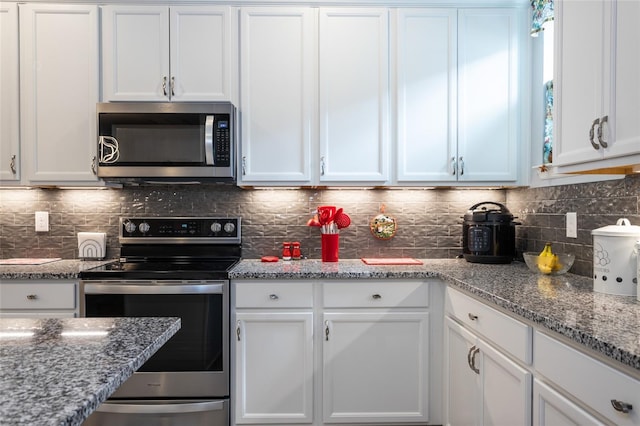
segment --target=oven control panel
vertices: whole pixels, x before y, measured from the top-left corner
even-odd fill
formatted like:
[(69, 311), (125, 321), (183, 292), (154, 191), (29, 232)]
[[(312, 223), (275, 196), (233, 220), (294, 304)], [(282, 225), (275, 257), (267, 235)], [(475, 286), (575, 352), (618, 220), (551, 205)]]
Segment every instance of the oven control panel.
[(119, 238), (121, 243), (133, 244), (138, 243), (145, 244), (154, 243), (208, 243), (241, 244), (241, 219), (237, 217), (133, 217), (127, 218), (123, 217), (120, 221), (120, 231)]

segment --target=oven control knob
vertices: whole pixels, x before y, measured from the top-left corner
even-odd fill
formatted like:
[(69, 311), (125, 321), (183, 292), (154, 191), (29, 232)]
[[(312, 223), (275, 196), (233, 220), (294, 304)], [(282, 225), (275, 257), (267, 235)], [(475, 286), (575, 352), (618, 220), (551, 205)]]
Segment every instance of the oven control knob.
[(235, 226), (233, 223), (229, 222), (227, 222), (224, 226), (224, 231), (227, 233), (231, 233), (235, 230)]
[(127, 221), (124, 225), (125, 230), (127, 233), (131, 233), (135, 232), (136, 228), (136, 224), (130, 221)]
[(149, 231), (150, 227), (149, 223), (143, 222), (139, 225), (138, 229), (143, 233), (147, 233)]
[(218, 222), (213, 222), (210, 227), (210, 228), (212, 232), (217, 233), (221, 231), (222, 227), (222, 225)]

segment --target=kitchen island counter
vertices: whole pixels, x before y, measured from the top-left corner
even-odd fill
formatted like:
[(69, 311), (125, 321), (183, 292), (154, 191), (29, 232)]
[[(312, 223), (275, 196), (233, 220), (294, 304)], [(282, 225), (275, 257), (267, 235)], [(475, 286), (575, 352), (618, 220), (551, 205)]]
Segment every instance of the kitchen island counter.
[(20, 318), (0, 318), (0, 424), (15, 425), (79, 425), (129, 377), (181, 328), (180, 318), (130, 318), (66, 318), (62, 319)]
[(578, 345), (592, 351), (640, 378), (640, 304), (635, 297), (608, 295), (594, 292), (592, 278), (569, 274), (558, 276), (546, 276), (532, 273), (523, 262), (495, 265), (470, 263), (462, 259), (421, 259), (423, 265), (379, 266), (366, 265), (359, 259), (342, 260), (332, 263), (315, 260), (264, 262), (257, 260), (243, 260), (230, 271), (230, 279), (305, 279), (320, 280), (343, 279), (419, 279), (438, 278), (455, 287), (465, 291), (516, 316), (533, 323), (540, 329), (561, 335)]

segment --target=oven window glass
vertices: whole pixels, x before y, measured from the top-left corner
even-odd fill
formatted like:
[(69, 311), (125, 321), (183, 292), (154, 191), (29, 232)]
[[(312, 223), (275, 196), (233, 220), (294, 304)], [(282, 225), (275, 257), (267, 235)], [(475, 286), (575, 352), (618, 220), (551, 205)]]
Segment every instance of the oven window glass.
[(223, 371), (223, 296), (219, 294), (185, 294), (161, 295), (145, 294), (136, 295), (108, 294), (100, 295), (86, 294), (86, 317), (147, 317), (152, 316), (163, 317), (181, 317), (181, 329), (137, 371), (155, 372), (168, 371)]

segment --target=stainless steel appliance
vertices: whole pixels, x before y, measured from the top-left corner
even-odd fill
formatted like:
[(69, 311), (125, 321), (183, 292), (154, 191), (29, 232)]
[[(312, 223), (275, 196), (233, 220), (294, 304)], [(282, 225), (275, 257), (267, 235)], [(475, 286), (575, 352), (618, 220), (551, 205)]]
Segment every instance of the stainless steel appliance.
[(115, 180), (120, 182), (135, 181), (184, 182), (235, 181), (236, 108), (230, 102), (203, 103), (170, 103), (132, 102), (128, 103), (98, 103), (97, 108), (98, 144), (98, 176), (106, 180)]
[(494, 202), (482, 202), (474, 205), (465, 213), (463, 224), (463, 256), (469, 262), (477, 263), (498, 264), (511, 263), (516, 256), (515, 239), (515, 226), (520, 223), (514, 221), (514, 217), (505, 205)]
[(193, 217), (147, 217), (143, 218), (120, 218), (120, 239), (122, 245), (120, 261), (82, 272), (80, 284), (81, 299), (80, 308), (82, 316), (91, 317), (138, 316), (166, 316), (181, 317), (182, 329), (135, 373), (86, 421), (85, 425), (205, 425), (226, 426), (229, 422), (229, 290), (228, 270), (241, 258), (241, 218)]

